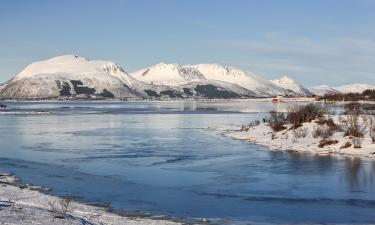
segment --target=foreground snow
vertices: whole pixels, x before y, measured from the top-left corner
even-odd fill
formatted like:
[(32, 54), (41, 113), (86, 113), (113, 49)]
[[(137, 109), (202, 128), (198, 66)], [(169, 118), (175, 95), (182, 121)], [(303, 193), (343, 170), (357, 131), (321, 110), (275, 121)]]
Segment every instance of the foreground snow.
[[(375, 145), (367, 134), (361, 140), (361, 148), (354, 148), (352, 137), (344, 137), (344, 132), (335, 132), (332, 137), (327, 139), (338, 143), (331, 144), (323, 147), (318, 147), (322, 140), (322, 138), (313, 138), (314, 129), (318, 126), (315, 120), (310, 123), (304, 123), (303, 126), (295, 130), (291, 129), (275, 132), (265, 123), (256, 126), (246, 127), (242, 131), (237, 128), (237, 130), (230, 130), (223, 133), (227, 136), (236, 139), (264, 146), (272, 150), (280, 150), (302, 152), (307, 152), (321, 154), (331, 154), (331, 153), (355, 156), (368, 157), (375, 158)], [(332, 118), (336, 121), (339, 119), (339, 115)], [(350, 147), (344, 145), (348, 143), (352, 143)], [(302, 135), (304, 132), (306, 136)]]
[(57, 218), (53, 215), (57, 215), (51, 209), (51, 205), (59, 207), (63, 199), (57, 197), (51, 196), (32, 189), (34, 187), (21, 188), (14, 185), (18, 179), (8, 174), (0, 174), (0, 224), (23, 224), (27, 225), (32, 224), (67, 224), (71, 225), (76, 224), (114, 224), (119, 225), (123, 224), (130, 225), (174, 225), (179, 223), (171, 221), (146, 218), (122, 216), (108, 212), (103, 208), (87, 205), (73, 201), (69, 204), (67, 216), (64, 218)]

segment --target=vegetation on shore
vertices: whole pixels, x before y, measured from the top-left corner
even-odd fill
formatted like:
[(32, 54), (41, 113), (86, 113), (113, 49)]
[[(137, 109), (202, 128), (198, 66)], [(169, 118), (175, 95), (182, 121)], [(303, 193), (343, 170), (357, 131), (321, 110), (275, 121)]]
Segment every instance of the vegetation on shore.
[(347, 93), (345, 94), (341, 93), (327, 94), (323, 96), (318, 98), (319, 100), (328, 101), (344, 101), (348, 102), (359, 101), (375, 101), (375, 90), (369, 90), (371, 89), (367, 90), (366, 90), (361, 93)]

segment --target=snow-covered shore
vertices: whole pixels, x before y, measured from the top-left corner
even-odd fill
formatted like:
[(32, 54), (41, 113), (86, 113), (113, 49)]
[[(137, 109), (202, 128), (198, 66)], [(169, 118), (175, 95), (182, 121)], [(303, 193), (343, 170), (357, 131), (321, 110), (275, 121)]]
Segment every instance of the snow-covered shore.
[[(316, 120), (310, 121), (312, 122), (303, 123), (303, 126), (296, 129), (286, 129), (275, 133), (268, 124), (264, 123), (254, 126), (240, 127), (228, 129), (223, 132), (224, 135), (231, 138), (257, 144), (266, 147), (271, 150), (278, 150), (300, 152), (306, 152), (320, 154), (338, 154), (342, 155), (363, 157), (370, 158), (375, 158), (375, 145), (372, 141), (370, 136), (366, 133), (363, 138), (359, 138), (359, 140), (361, 147), (357, 149), (353, 144), (353, 137), (345, 136), (343, 131), (335, 131), (331, 137), (325, 139), (320, 137), (316, 137), (315, 133), (317, 128), (322, 126), (317, 124)], [(336, 121), (341, 117), (336, 115), (331, 117)], [(321, 143), (323, 140), (327, 140), (332, 142)]]
[(144, 218), (138, 217), (122, 216), (106, 211), (104, 208), (88, 205), (74, 201), (68, 202), (67, 211), (63, 219), (55, 215), (61, 213), (61, 207), (64, 202), (64, 199), (46, 194), (36, 190), (31, 187), (21, 187), (17, 184), (18, 179), (10, 174), (0, 174), (0, 224), (15, 224), (19, 225), (40, 224), (52, 224), (63, 225), (67, 224), (71, 225), (76, 224), (87, 224), (92, 225), (96, 224), (121, 225), (176, 225), (182, 223), (161, 219)]

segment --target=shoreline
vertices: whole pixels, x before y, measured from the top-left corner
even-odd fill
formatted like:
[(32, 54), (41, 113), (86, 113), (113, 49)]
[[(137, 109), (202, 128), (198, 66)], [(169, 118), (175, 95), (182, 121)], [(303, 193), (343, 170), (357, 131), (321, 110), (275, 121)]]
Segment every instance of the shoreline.
[(43, 187), (35, 186), (23, 185), (18, 178), (9, 173), (0, 173), (0, 223), (13, 224), (70, 224), (83, 224), (134, 225), (180, 225), (185, 224), (177, 219), (166, 217), (168, 216), (150, 216), (147, 214), (135, 214), (118, 211), (111, 211), (110, 207), (106, 207), (88, 204), (69, 197), (68, 207), (65, 213), (62, 206), (67, 198), (54, 196), (47, 193), (51, 190)]
[[(272, 103), (273, 97), (261, 97), (255, 98), (256, 97), (252, 98), (200, 98), (194, 99), (195, 98), (190, 98), (160, 99), (139, 99), (121, 100), (117, 99), (99, 100), (78, 100), (60, 99), (62, 100), (57, 99), (35, 100), (13, 100), (9, 99), (5, 100), (0, 100), (4, 102), (25, 103), (58, 103), (62, 102), (63, 103), (67, 102), (67, 103), (71, 102), (86, 103), (113, 103), (136, 102), (211, 102), (234, 101), (254, 101), (267, 102)], [(294, 97), (296, 98), (286, 98), (282, 100), (286, 103), (291, 102), (308, 102), (315, 101), (315, 98)]]
[[(375, 143), (371, 142), (370, 138), (366, 136), (361, 139), (361, 148), (356, 148), (351, 144), (348, 148), (344, 145), (351, 143), (353, 138), (349, 137), (344, 137), (343, 132), (336, 132), (332, 137), (327, 139), (334, 141), (333, 143), (319, 148), (319, 144), (324, 140), (320, 138), (314, 138), (312, 133), (316, 125), (314, 120), (310, 123), (306, 123), (301, 127), (294, 130), (287, 129), (279, 132), (274, 132), (268, 125), (264, 123), (254, 126), (247, 127), (245, 130), (241, 130), (241, 127), (232, 127), (222, 130), (221, 134), (226, 137), (252, 144), (264, 147), (266, 150), (315, 154), (320, 155), (330, 155), (356, 157), (360, 157), (364, 159), (375, 160)], [(302, 131), (306, 133), (303, 135), (298, 134)]]

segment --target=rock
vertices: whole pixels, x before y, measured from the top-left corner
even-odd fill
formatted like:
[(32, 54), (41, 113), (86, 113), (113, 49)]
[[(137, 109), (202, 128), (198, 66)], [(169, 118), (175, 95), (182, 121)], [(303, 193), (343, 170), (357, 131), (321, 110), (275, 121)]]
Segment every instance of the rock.
[(320, 141), (318, 147), (321, 148), (325, 148), (323, 147), (331, 145), (336, 144), (340, 141), (336, 140), (330, 140), (324, 139)]
[(340, 147), (340, 149), (348, 148), (352, 146), (352, 143), (348, 142), (345, 143), (345, 144)]

